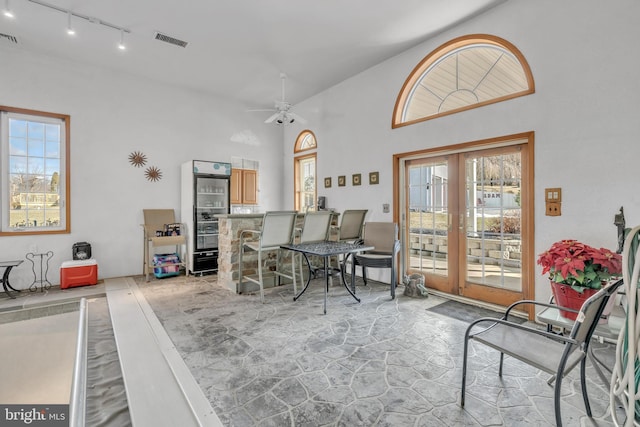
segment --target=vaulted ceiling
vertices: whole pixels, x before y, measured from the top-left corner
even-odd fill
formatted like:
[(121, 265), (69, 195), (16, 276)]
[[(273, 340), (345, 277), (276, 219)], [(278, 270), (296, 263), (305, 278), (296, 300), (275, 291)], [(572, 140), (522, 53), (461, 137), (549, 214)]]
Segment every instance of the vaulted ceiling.
[[(308, 98), (465, 20), (484, 12), (506, 0), (193, 0), (185, 1), (159, 0), (9, 0), (9, 7), (16, 16), (11, 19), (0, 15), (0, 56), (3, 48), (25, 50), (122, 71), (162, 82), (237, 100), (249, 106), (272, 108), (274, 100), (281, 97), (280, 72), (287, 73), (287, 99), (292, 103)], [(172, 38), (187, 42), (186, 48), (155, 39), (158, 32)], [(122, 51), (117, 48), (121, 35), (121, 27), (127, 49)], [(69, 21), (76, 32), (75, 37), (65, 34)]]

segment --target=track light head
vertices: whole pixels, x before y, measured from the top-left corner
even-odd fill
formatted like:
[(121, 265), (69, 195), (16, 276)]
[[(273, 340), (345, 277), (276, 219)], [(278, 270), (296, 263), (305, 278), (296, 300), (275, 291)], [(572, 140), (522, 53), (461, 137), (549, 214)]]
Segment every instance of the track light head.
[(67, 16), (68, 20), (67, 24), (67, 29), (66, 31), (68, 35), (72, 36), (76, 34), (75, 29), (72, 27), (71, 22), (71, 16), (72, 18), (71, 12), (67, 12)]
[(126, 46), (124, 43), (124, 30), (121, 29), (120, 32), (120, 41), (118, 45), (118, 48), (121, 50), (126, 50)]
[(3, 11), (3, 15), (8, 18), (13, 19), (15, 16), (13, 12), (10, 7), (9, 0), (5, 0), (5, 7)]

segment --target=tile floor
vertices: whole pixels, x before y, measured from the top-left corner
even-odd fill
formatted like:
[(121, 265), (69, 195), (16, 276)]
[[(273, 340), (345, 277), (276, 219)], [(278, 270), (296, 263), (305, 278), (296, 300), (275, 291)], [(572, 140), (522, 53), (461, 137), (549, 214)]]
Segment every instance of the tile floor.
[[(446, 301), (433, 295), (426, 300), (404, 297), (399, 287), (397, 299), (391, 301), (387, 286), (373, 282), (368, 287), (358, 286), (359, 305), (339, 286), (331, 287), (327, 315), (322, 314), (322, 278), (296, 302), (292, 302), (293, 290), (288, 286), (266, 290), (266, 304), (261, 304), (259, 295), (236, 295), (216, 284), (215, 276), (181, 277), (146, 282), (139, 276), (136, 281), (225, 426), (489, 426), (554, 425), (552, 390), (546, 383), (548, 375), (506, 357), (503, 378), (497, 376), (498, 353), (479, 345), (471, 348), (466, 407), (459, 407), (463, 337), (467, 323), (426, 309)], [(608, 412), (608, 391), (589, 366), (589, 395), (594, 416), (592, 420), (585, 416), (577, 372), (572, 373), (563, 384), (562, 413), (565, 426), (612, 426)], [(609, 363), (613, 360), (614, 346), (596, 344), (598, 356)]]

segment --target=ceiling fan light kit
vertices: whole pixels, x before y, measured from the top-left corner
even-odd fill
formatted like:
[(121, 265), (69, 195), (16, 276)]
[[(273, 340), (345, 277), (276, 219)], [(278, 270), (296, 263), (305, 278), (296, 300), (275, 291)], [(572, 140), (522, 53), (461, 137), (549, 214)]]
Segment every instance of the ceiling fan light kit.
[(268, 124), (273, 123), (277, 125), (284, 125), (291, 124), (295, 122), (306, 123), (306, 120), (300, 116), (290, 111), (293, 106), (285, 100), (285, 86), (286, 74), (282, 73), (281, 72), (280, 77), (282, 81), (282, 97), (280, 101), (276, 100), (274, 104), (275, 108), (269, 111), (274, 111), (276, 112), (266, 119), (264, 123)]

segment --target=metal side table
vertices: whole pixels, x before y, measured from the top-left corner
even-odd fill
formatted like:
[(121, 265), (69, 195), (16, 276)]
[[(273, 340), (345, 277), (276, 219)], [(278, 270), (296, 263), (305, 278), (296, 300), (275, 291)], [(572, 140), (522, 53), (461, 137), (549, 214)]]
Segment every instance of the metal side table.
[[(52, 286), (47, 277), (49, 266), (49, 261), (53, 255), (53, 251), (49, 251), (45, 253), (27, 253), (26, 257), (32, 264), (32, 270), (34, 275), (34, 279), (33, 283), (29, 287), (30, 291), (37, 291), (38, 284), (40, 284), (40, 288), (42, 293), (46, 288), (48, 290)], [(36, 258), (39, 258), (39, 279), (36, 271)]]

